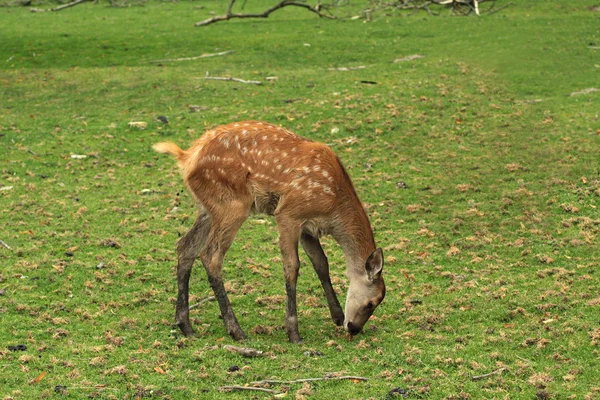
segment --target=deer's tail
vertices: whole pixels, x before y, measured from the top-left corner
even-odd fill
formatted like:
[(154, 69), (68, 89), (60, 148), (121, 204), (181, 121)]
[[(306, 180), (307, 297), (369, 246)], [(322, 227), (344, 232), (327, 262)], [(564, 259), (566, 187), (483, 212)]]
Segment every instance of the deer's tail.
[(180, 148), (179, 146), (174, 143), (170, 142), (161, 142), (155, 144), (152, 146), (154, 150), (160, 153), (166, 153), (175, 156), (180, 166), (183, 167), (188, 157), (188, 153)]

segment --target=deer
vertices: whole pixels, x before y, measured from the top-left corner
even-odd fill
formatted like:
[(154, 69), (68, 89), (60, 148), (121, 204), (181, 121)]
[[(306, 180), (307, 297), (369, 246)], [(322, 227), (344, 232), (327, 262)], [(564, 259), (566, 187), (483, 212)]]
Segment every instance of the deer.
[[(156, 143), (153, 147), (157, 152), (174, 155), (182, 172), (184, 182), (198, 204), (198, 215), (191, 229), (177, 242), (177, 284), (178, 290), (175, 313), (176, 323), (185, 337), (195, 335), (189, 316), (189, 282), (194, 261), (199, 255), (218, 304), (227, 333), (237, 341), (248, 339), (237, 320), (223, 283), (223, 264), (225, 256), (241, 226), (252, 212), (273, 216), (276, 222), (285, 280), (286, 300), (285, 330), (291, 343), (302, 343), (298, 325), (296, 291), (300, 265), (298, 250), (300, 244), (307, 255), (321, 283), (333, 323), (344, 328), (351, 337), (359, 333), (385, 296), (386, 289), (382, 274), (384, 262), (383, 250), (375, 246), (374, 234), (368, 217), (349, 176), (341, 161), (327, 145), (300, 136), (282, 127), (264, 122), (246, 121), (221, 126), (208, 130), (186, 150), (171, 142)], [(322, 235), (330, 235), (341, 246), (346, 262), (346, 274), (349, 282), (344, 312), (333, 288), (329, 272), (329, 264), (320, 242)]]

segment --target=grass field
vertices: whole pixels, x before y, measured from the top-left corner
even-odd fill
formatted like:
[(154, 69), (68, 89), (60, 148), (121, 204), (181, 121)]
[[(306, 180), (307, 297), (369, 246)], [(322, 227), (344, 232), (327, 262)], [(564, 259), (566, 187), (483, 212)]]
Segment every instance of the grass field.
[[(65, 398), (103, 398), (110, 399), (271, 398), (272, 394), (253, 392), (222, 392), (218, 388), (267, 379), (292, 380), (333, 374), (363, 376), (369, 381), (336, 380), (270, 385), (279, 398), (382, 399), (395, 387), (406, 391), (408, 398), (454, 399), (477, 398), (600, 399), (600, 93), (570, 94), (600, 85), (600, 12), (591, 10), (596, 0), (518, 1), (499, 13), (483, 17), (375, 15), (371, 22), (353, 18), (362, 3), (338, 9), (339, 20), (322, 20), (301, 9), (283, 9), (265, 20), (237, 20), (194, 29), (193, 23), (225, 11), (224, 1), (152, 2), (124, 9), (85, 4), (56, 13), (31, 13), (25, 8), (0, 8), (0, 239), (11, 248), (0, 246), (0, 396), (4, 399)], [(318, 280), (304, 255), (298, 292), (301, 345), (289, 344), (283, 327), (285, 290), (274, 221), (258, 215), (246, 221), (225, 261), (225, 277), (234, 309), (249, 338), (243, 345), (264, 351), (267, 356), (249, 359), (223, 350), (223, 345), (235, 343), (226, 335), (215, 301), (204, 302), (191, 311), (199, 338), (184, 339), (174, 326), (176, 242), (192, 225), (196, 210), (172, 159), (152, 152), (151, 144), (168, 139), (185, 147), (209, 127), (245, 119), (264, 120), (285, 126), (304, 136), (330, 144), (345, 163), (372, 220), (378, 245), (385, 249), (387, 296), (364, 332), (351, 340), (331, 322)], [(343, 254), (333, 240), (325, 239), (335, 286), (343, 302), (347, 287)], [(197, 264), (191, 280), (192, 303), (199, 303), (212, 294), (201, 265)], [(264, 81), (263, 86), (204, 80), (206, 74)], [(226, 56), (178, 62), (149, 62), (233, 50)], [(249, 0), (246, 11), (265, 9), (270, 2)], [(128, 125), (132, 121), (148, 122), (145, 131)], [(394, 63), (395, 59), (417, 54), (425, 57)], [(333, 71), (329, 68), (365, 66), (354, 71)], [(156, 120), (166, 115), (168, 125)]]

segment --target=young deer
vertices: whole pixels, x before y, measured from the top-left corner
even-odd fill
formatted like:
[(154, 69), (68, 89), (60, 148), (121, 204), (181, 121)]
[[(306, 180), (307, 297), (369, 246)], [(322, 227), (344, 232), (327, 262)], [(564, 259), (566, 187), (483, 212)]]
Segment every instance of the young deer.
[[(371, 225), (349, 177), (340, 161), (328, 146), (313, 142), (275, 125), (248, 121), (221, 126), (207, 132), (186, 151), (169, 142), (157, 143), (153, 147), (157, 152), (174, 154), (182, 170), (185, 183), (199, 203), (199, 214), (191, 230), (177, 244), (178, 264), (177, 268), (178, 290), (176, 309), (176, 321), (185, 336), (194, 334), (189, 318), (189, 280), (193, 262), (199, 253), (218, 303), (228, 333), (237, 341), (247, 338), (236, 319), (223, 284), (222, 273), (223, 260), (238, 230), (252, 211), (274, 216), (277, 223), (286, 284), (287, 304), (285, 326), (290, 342), (300, 342), (296, 303), (296, 285), (299, 269), (298, 245), (299, 241), (312, 263), (322, 284), (333, 321), (338, 326), (342, 325), (352, 335), (358, 334), (386, 294), (382, 275), (383, 255), (381, 248), (376, 249)], [(345, 254), (349, 287), (344, 314), (331, 284), (328, 261), (320, 244), (319, 237), (325, 234), (331, 234), (341, 246)]]

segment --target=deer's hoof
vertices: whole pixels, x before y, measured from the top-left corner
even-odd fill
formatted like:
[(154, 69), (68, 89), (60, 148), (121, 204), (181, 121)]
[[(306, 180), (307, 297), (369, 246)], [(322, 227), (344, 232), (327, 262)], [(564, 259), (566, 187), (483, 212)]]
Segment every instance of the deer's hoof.
[(189, 337), (193, 337), (197, 336), (196, 332), (194, 331), (189, 323), (178, 322), (177, 324), (181, 331), (184, 336)]

